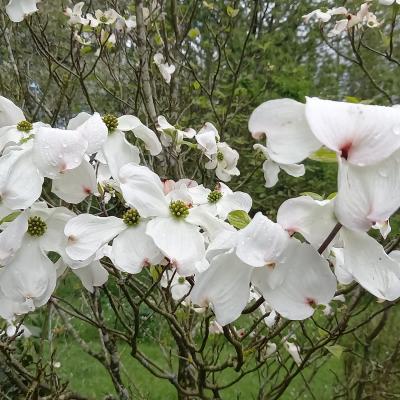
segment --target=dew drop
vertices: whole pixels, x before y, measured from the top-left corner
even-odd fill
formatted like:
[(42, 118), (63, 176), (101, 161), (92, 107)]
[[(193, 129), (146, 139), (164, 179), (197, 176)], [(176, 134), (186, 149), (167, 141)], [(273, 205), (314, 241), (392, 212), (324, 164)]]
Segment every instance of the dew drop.
[(393, 131), (394, 135), (399, 136), (400, 134), (400, 126), (395, 126), (393, 129)]
[(387, 178), (388, 177), (388, 173), (384, 170), (379, 170), (378, 173), (381, 177)]

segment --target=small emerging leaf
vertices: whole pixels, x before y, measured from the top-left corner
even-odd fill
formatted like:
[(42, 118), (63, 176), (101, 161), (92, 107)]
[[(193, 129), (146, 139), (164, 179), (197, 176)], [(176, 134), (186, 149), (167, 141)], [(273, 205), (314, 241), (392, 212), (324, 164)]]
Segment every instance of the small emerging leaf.
[(351, 103), (361, 103), (361, 99), (356, 97), (350, 96), (346, 96), (345, 99), (346, 102)]
[(324, 198), (320, 195), (316, 193), (312, 192), (304, 192), (300, 193), (300, 195), (305, 196), (311, 197), (312, 199), (320, 201), (324, 200)]
[(214, 4), (210, 3), (206, 1), (203, 1), (203, 5), (210, 10), (213, 10), (214, 8)]
[(346, 349), (342, 346), (340, 345), (329, 345), (331, 346), (326, 345), (325, 347), (335, 358), (340, 359), (342, 355), (342, 354), (345, 350)]
[(228, 222), (233, 226), (238, 229), (242, 229), (246, 227), (251, 221), (250, 217), (245, 211), (241, 210), (234, 210), (236, 211), (231, 211), (228, 215)]
[(6, 216), (2, 219), (0, 221), (0, 225), (7, 222), (11, 222), (15, 220), (21, 213), (21, 211), (16, 211)]
[(232, 18), (236, 17), (239, 12), (239, 9), (234, 9), (233, 7), (229, 6), (227, 6), (227, 12), (228, 16)]
[(309, 156), (310, 159), (316, 161), (322, 162), (335, 163), (337, 162), (336, 153), (326, 148), (321, 148)]
[(200, 35), (200, 32), (198, 28), (193, 28), (189, 30), (188, 34), (189, 38), (193, 40), (194, 39)]
[(335, 198), (337, 194), (337, 192), (332, 192), (334, 193), (329, 194), (329, 196), (327, 196), (327, 200), (331, 200)]

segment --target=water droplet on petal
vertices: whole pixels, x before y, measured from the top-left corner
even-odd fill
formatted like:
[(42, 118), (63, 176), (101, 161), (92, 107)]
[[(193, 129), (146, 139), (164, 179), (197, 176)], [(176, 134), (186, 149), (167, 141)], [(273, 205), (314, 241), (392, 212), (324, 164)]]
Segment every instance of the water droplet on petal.
[(388, 175), (387, 171), (383, 170), (379, 170), (378, 173), (381, 177), (387, 178), (388, 176)]

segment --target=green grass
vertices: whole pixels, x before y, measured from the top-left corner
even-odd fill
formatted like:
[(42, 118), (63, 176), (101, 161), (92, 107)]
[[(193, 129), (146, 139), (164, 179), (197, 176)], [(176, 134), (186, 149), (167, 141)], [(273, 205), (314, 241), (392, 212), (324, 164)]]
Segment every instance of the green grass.
[[(59, 370), (60, 376), (69, 382), (70, 389), (95, 399), (102, 399), (105, 395), (115, 393), (113, 385), (111, 380), (100, 363), (88, 355), (75, 343), (67, 340), (58, 342), (55, 360), (62, 362)], [(133, 391), (137, 390), (149, 400), (176, 400), (176, 393), (174, 388), (169, 382), (156, 378), (129, 355), (129, 348), (125, 345), (119, 346), (123, 368), (123, 380)], [(339, 375), (342, 368), (342, 361), (331, 357), (325, 365), (317, 373), (311, 382), (312, 391), (317, 398), (323, 400), (331, 399), (332, 395), (331, 389), (335, 386), (335, 378), (332, 370)], [(221, 392), (222, 398), (227, 399), (249, 399), (256, 398), (260, 385), (257, 373), (247, 375), (236, 385)], [(306, 390), (303, 395), (299, 397), (299, 393), (304, 389), (304, 379), (299, 374), (281, 399), (306, 399), (311, 397)], [(145, 354), (158, 361), (162, 362), (157, 346), (147, 343), (141, 343), (140, 348)], [(236, 372), (230, 370), (225, 373), (222, 379), (231, 380), (236, 376)], [(308, 376), (306, 370), (303, 375)], [(97, 343), (93, 343), (94, 348)]]

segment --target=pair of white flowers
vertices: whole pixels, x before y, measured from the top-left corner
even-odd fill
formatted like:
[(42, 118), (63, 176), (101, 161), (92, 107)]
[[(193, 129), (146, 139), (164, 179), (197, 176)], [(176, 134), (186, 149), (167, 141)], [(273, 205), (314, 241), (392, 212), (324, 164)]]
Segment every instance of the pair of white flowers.
[[(334, 199), (321, 202), (305, 197), (289, 200), (282, 205), (278, 213), (278, 220), (289, 233), (300, 232), (308, 242), (318, 248), (338, 222), (343, 226), (338, 237), (332, 243), (332, 256), (336, 263), (336, 272), (340, 283), (348, 283), (354, 279), (376, 296), (383, 299), (392, 300), (400, 296), (400, 269), (396, 252), (387, 255), (381, 245), (366, 233), (372, 228), (380, 229), (385, 238), (389, 230), (388, 218), (400, 207), (400, 110), (396, 107), (389, 107), (342, 103), (311, 98), (307, 98), (306, 105), (287, 99), (275, 100), (264, 103), (254, 111), (249, 122), (249, 128), (255, 138), (259, 138), (262, 134), (266, 134), (267, 140), (266, 152), (270, 158), (264, 164), (264, 172), (268, 176), (271, 164), (284, 165), (301, 162), (305, 158), (323, 145), (337, 154), (339, 168), (338, 175), (338, 193)], [(281, 215), (283, 211), (286, 215), (283, 222)]]
[[(287, 99), (274, 100), (264, 103), (255, 110), (249, 119), (249, 129), (254, 138), (259, 138), (262, 134), (266, 134), (267, 144), (265, 151), (269, 155), (269, 160), (279, 165), (291, 165), (302, 161), (323, 145), (336, 153), (339, 165), (338, 184), (338, 193), (335, 200), (335, 214), (342, 225), (354, 230), (366, 231), (374, 225), (385, 223), (400, 205), (400, 178), (398, 166), (400, 154), (400, 110), (396, 107), (389, 107), (337, 102), (312, 98), (307, 98), (306, 104)], [(268, 166), (264, 165), (264, 173), (268, 173)]]

